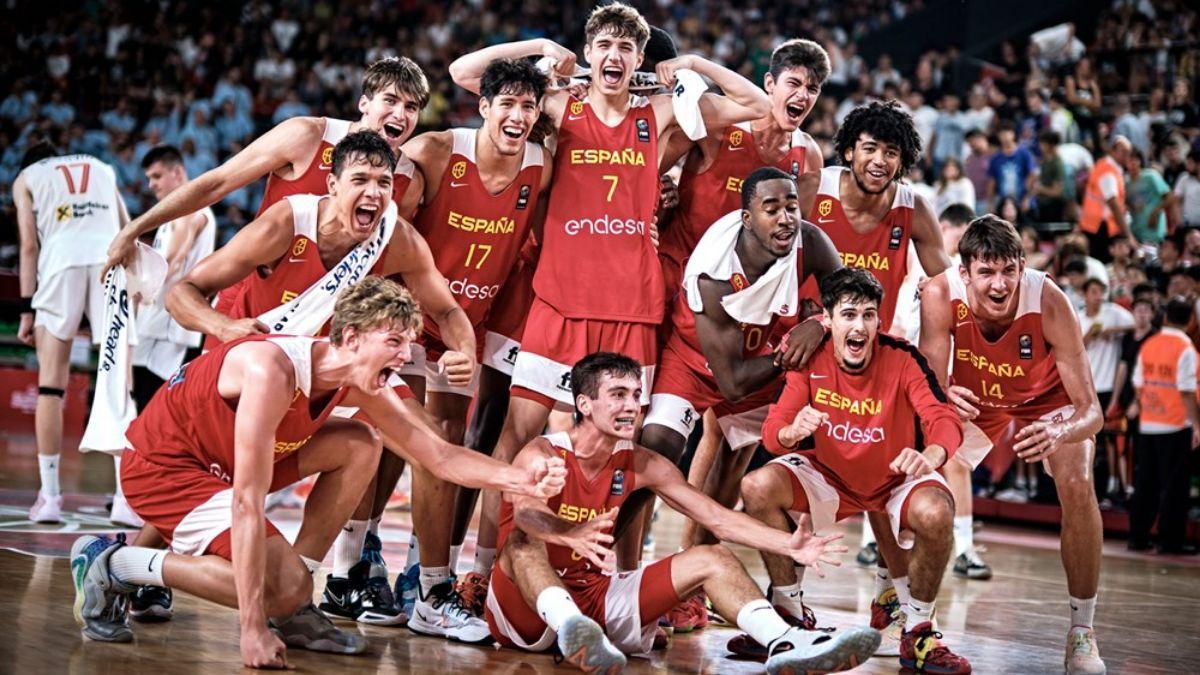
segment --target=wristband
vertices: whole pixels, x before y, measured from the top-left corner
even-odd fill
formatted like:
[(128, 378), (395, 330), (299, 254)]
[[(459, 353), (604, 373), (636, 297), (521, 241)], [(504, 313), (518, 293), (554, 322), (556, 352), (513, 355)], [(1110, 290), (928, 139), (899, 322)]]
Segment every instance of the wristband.
[(19, 308), (21, 313), (33, 313), (32, 302), (32, 298), (21, 297), (18, 302)]

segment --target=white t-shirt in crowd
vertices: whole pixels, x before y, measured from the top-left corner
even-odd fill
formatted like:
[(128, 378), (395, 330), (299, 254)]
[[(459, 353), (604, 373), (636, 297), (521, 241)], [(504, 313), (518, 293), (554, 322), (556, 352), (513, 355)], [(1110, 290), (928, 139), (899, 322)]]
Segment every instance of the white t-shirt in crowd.
[[(1090, 365), (1093, 380), (1097, 393), (1111, 392), (1121, 352), (1121, 333), (1106, 335), (1086, 341), (1085, 349)], [(1076, 311), (1082, 333), (1086, 337), (1098, 324), (1099, 330), (1106, 331), (1134, 328), (1132, 313), (1113, 302), (1103, 302), (1095, 316), (1088, 316), (1086, 308)]]
[(1185, 224), (1195, 226), (1200, 226), (1200, 180), (1189, 173), (1184, 173), (1178, 178), (1173, 191), (1180, 200), (1182, 212), (1182, 218)]

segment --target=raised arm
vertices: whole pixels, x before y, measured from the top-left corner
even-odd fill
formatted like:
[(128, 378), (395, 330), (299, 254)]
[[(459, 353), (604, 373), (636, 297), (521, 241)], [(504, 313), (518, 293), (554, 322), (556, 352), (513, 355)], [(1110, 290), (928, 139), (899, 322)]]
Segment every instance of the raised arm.
[(928, 277), (935, 277), (950, 267), (951, 261), (945, 250), (943, 236), (932, 207), (927, 200), (919, 195), (915, 195), (911, 237), (922, 267)]
[[(713, 81), (725, 95), (703, 94), (699, 102), (701, 115), (710, 133), (735, 123), (757, 119), (769, 114), (771, 106), (770, 99), (764, 91), (744, 77), (725, 67), (696, 55), (685, 55), (659, 63), (656, 69), (659, 82), (665, 85), (674, 85), (676, 71), (683, 69), (691, 70)], [(656, 116), (663, 115), (663, 123), (660, 131), (665, 130), (675, 120), (670, 94), (653, 96)]]
[[(37, 232), (33, 198), (22, 172), (13, 183), (12, 190), (14, 205), (17, 211), (17, 219), (19, 239), (19, 292), (23, 303), (32, 299), (37, 289), (37, 266), (40, 249)], [(18, 338), (27, 345), (34, 345), (33, 312), (30, 307), (23, 307), (20, 316)]]
[[(500, 58), (517, 59), (532, 56), (548, 57), (555, 61), (555, 68), (550, 78), (570, 78), (574, 73), (576, 66), (576, 56), (574, 52), (549, 39), (538, 38), (490, 46), (462, 56), (450, 64), (449, 69), (452, 80), (459, 86), (475, 94), (479, 94), (482, 75), (491, 62)], [(569, 96), (564, 90), (552, 89), (547, 91), (542, 101), (542, 110), (550, 116), (556, 127), (561, 120)]]
[(709, 364), (722, 395), (728, 400), (736, 402), (766, 386), (780, 374), (781, 368), (775, 364), (775, 355), (758, 356), (747, 359), (743, 358), (743, 346), (744, 336), (740, 325), (727, 314), (721, 303), (721, 298), (733, 291), (729, 283), (702, 277), (698, 280), (703, 303), (703, 311), (695, 313), (696, 332), (703, 352)]

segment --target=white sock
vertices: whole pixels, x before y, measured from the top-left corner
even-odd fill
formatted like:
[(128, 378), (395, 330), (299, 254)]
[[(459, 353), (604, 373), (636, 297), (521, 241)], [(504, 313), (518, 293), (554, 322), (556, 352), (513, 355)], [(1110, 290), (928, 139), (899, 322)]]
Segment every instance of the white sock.
[(762, 645), (768, 646), (774, 641), (787, 633), (790, 627), (765, 599), (758, 599), (750, 602), (743, 606), (737, 614), (736, 623), (738, 627)]
[(773, 605), (779, 606), (791, 613), (795, 618), (803, 618), (803, 595), (800, 583), (787, 586), (773, 586), (770, 600)]
[(965, 515), (963, 516), (955, 516), (953, 520), (953, 529), (955, 548), (955, 556), (961, 555), (972, 550), (973, 546), (973, 515)]
[(921, 623), (931, 621), (934, 606), (934, 602), (928, 602), (920, 601), (910, 597), (904, 606), (904, 613), (906, 618), (904, 626), (911, 628)]
[(421, 598), (428, 597), (431, 589), (438, 584), (449, 580), (451, 576), (451, 569), (447, 566), (439, 567), (421, 567), (419, 578)]
[(369, 519), (368, 524), (368, 531), (372, 534), (378, 536), (379, 529), (382, 518), (382, 513), (381, 515), (373, 518)]
[(112, 455), (114, 465), (115, 477), (115, 484), (114, 501), (125, 501), (120, 479), (121, 453), (117, 453)]
[(476, 548), (473, 571), (485, 577), (489, 577), (493, 568), (496, 556), (496, 549), (487, 547), (477, 546)]
[(405, 563), (404, 570), (406, 571), (419, 564), (419, 542), (415, 533), (410, 536), (410, 541)]
[(1095, 596), (1088, 599), (1069, 598), (1071, 613), (1071, 623), (1072, 627), (1093, 628), (1093, 623), (1097, 597)]
[(911, 598), (907, 576), (892, 578), (892, 583), (897, 593), (897, 598), (901, 605), (906, 605)]
[(539, 615), (551, 630), (558, 632), (565, 621), (569, 618), (582, 613), (566, 589), (558, 586), (551, 586), (541, 591), (536, 600), (536, 608)]
[(862, 523), (862, 528), (861, 547), (865, 547), (870, 544), (876, 542), (875, 534), (868, 519), (864, 516)]
[(300, 555), (303, 562), (309, 571), (310, 575), (315, 576), (320, 569), (322, 562), (319, 560), (315, 560), (302, 555)]
[(794, 567), (794, 573), (796, 577), (796, 583), (797, 587), (801, 587), (802, 585), (807, 567), (805, 565), (797, 564)]
[(368, 525), (368, 520), (349, 520), (339, 533), (334, 544), (334, 556), (332, 576), (342, 578), (348, 577), (350, 568), (360, 561)]
[(109, 559), (109, 573), (118, 580), (125, 583), (143, 585), (164, 586), (162, 572), (163, 560), (168, 552), (163, 549), (156, 549), (133, 546), (124, 546), (114, 552)]
[(458, 563), (462, 546), (460, 545), (451, 545), (449, 552), (449, 566), (452, 571), (457, 570)]
[(60, 495), (60, 489), (58, 473), (60, 454), (48, 455), (38, 454), (39, 471), (41, 486), (40, 490), (42, 494), (48, 497), (56, 497)]
[(889, 589), (893, 588), (893, 584), (888, 569), (883, 567), (876, 568), (875, 585), (875, 597), (878, 598)]

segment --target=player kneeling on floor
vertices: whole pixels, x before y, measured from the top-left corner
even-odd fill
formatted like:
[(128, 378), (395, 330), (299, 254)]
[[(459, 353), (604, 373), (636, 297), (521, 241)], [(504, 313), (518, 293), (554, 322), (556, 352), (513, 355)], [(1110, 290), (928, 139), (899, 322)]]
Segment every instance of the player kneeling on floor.
[[(884, 633), (905, 668), (913, 671), (953, 675), (971, 672), (969, 663), (941, 644), (932, 624), (933, 603), (952, 549), (953, 498), (943, 478), (936, 472), (962, 444), (962, 425), (934, 375), (916, 348), (902, 340), (879, 333), (879, 310), (884, 292), (878, 281), (866, 270), (846, 268), (830, 274), (822, 283), (822, 303), (831, 326), (830, 335), (802, 370), (788, 373), (780, 401), (771, 408), (763, 428), (763, 442), (771, 453), (781, 456), (742, 479), (742, 494), (747, 512), (773, 528), (787, 531), (790, 517), (810, 516), (816, 532), (862, 511), (885, 513), (900, 547), (911, 549), (908, 589), (900, 619)], [(775, 590), (799, 585), (792, 559), (764, 550), (763, 559)], [(926, 447), (916, 451), (914, 415), (919, 419)], [(799, 444), (810, 438), (813, 449), (799, 450)]]
[(493, 570), (484, 612), (494, 635), (501, 644), (539, 652), (556, 646), (568, 661), (588, 672), (616, 672), (627, 663), (625, 655), (649, 653), (658, 619), (691, 593), (703, 588), (719, 613), (737, 620), (737, 624), (768, 649), (767, 672), (832, 672), (854, 667), (871, 656), (879, 644), (879, 632), (869, 628), (846, 630), (833, 635), (791, 627), (774, 611), (733, 553), (723, 546), (697, 546), (632, 572), (614, 573), (611, 528), (620, 505), (636, 490), (649, 489), (686, 517), (694, 519), (722, 539), (760, 549), (810, 566), (821, 575), (820, 563), (838, 565), (834, 555), (847, 549), (832, 543), (841, 536), (817, 537), (800, 527), (792, 536), (724, 507), (691, 486), (669, 460), (632, 442), (642, 393), (641, 363), (619, 354), (598, 351), (575, 364), (570, 379), (576, 407), (576, 423), (571, 429), (537, 438), (522, 449), (513, 463), (519, 467), (539, 466), (557, 456), (566, 461), (566, 480), (562, 492), (547, 499), (507, 494), (501, 512), (499, 563)]

